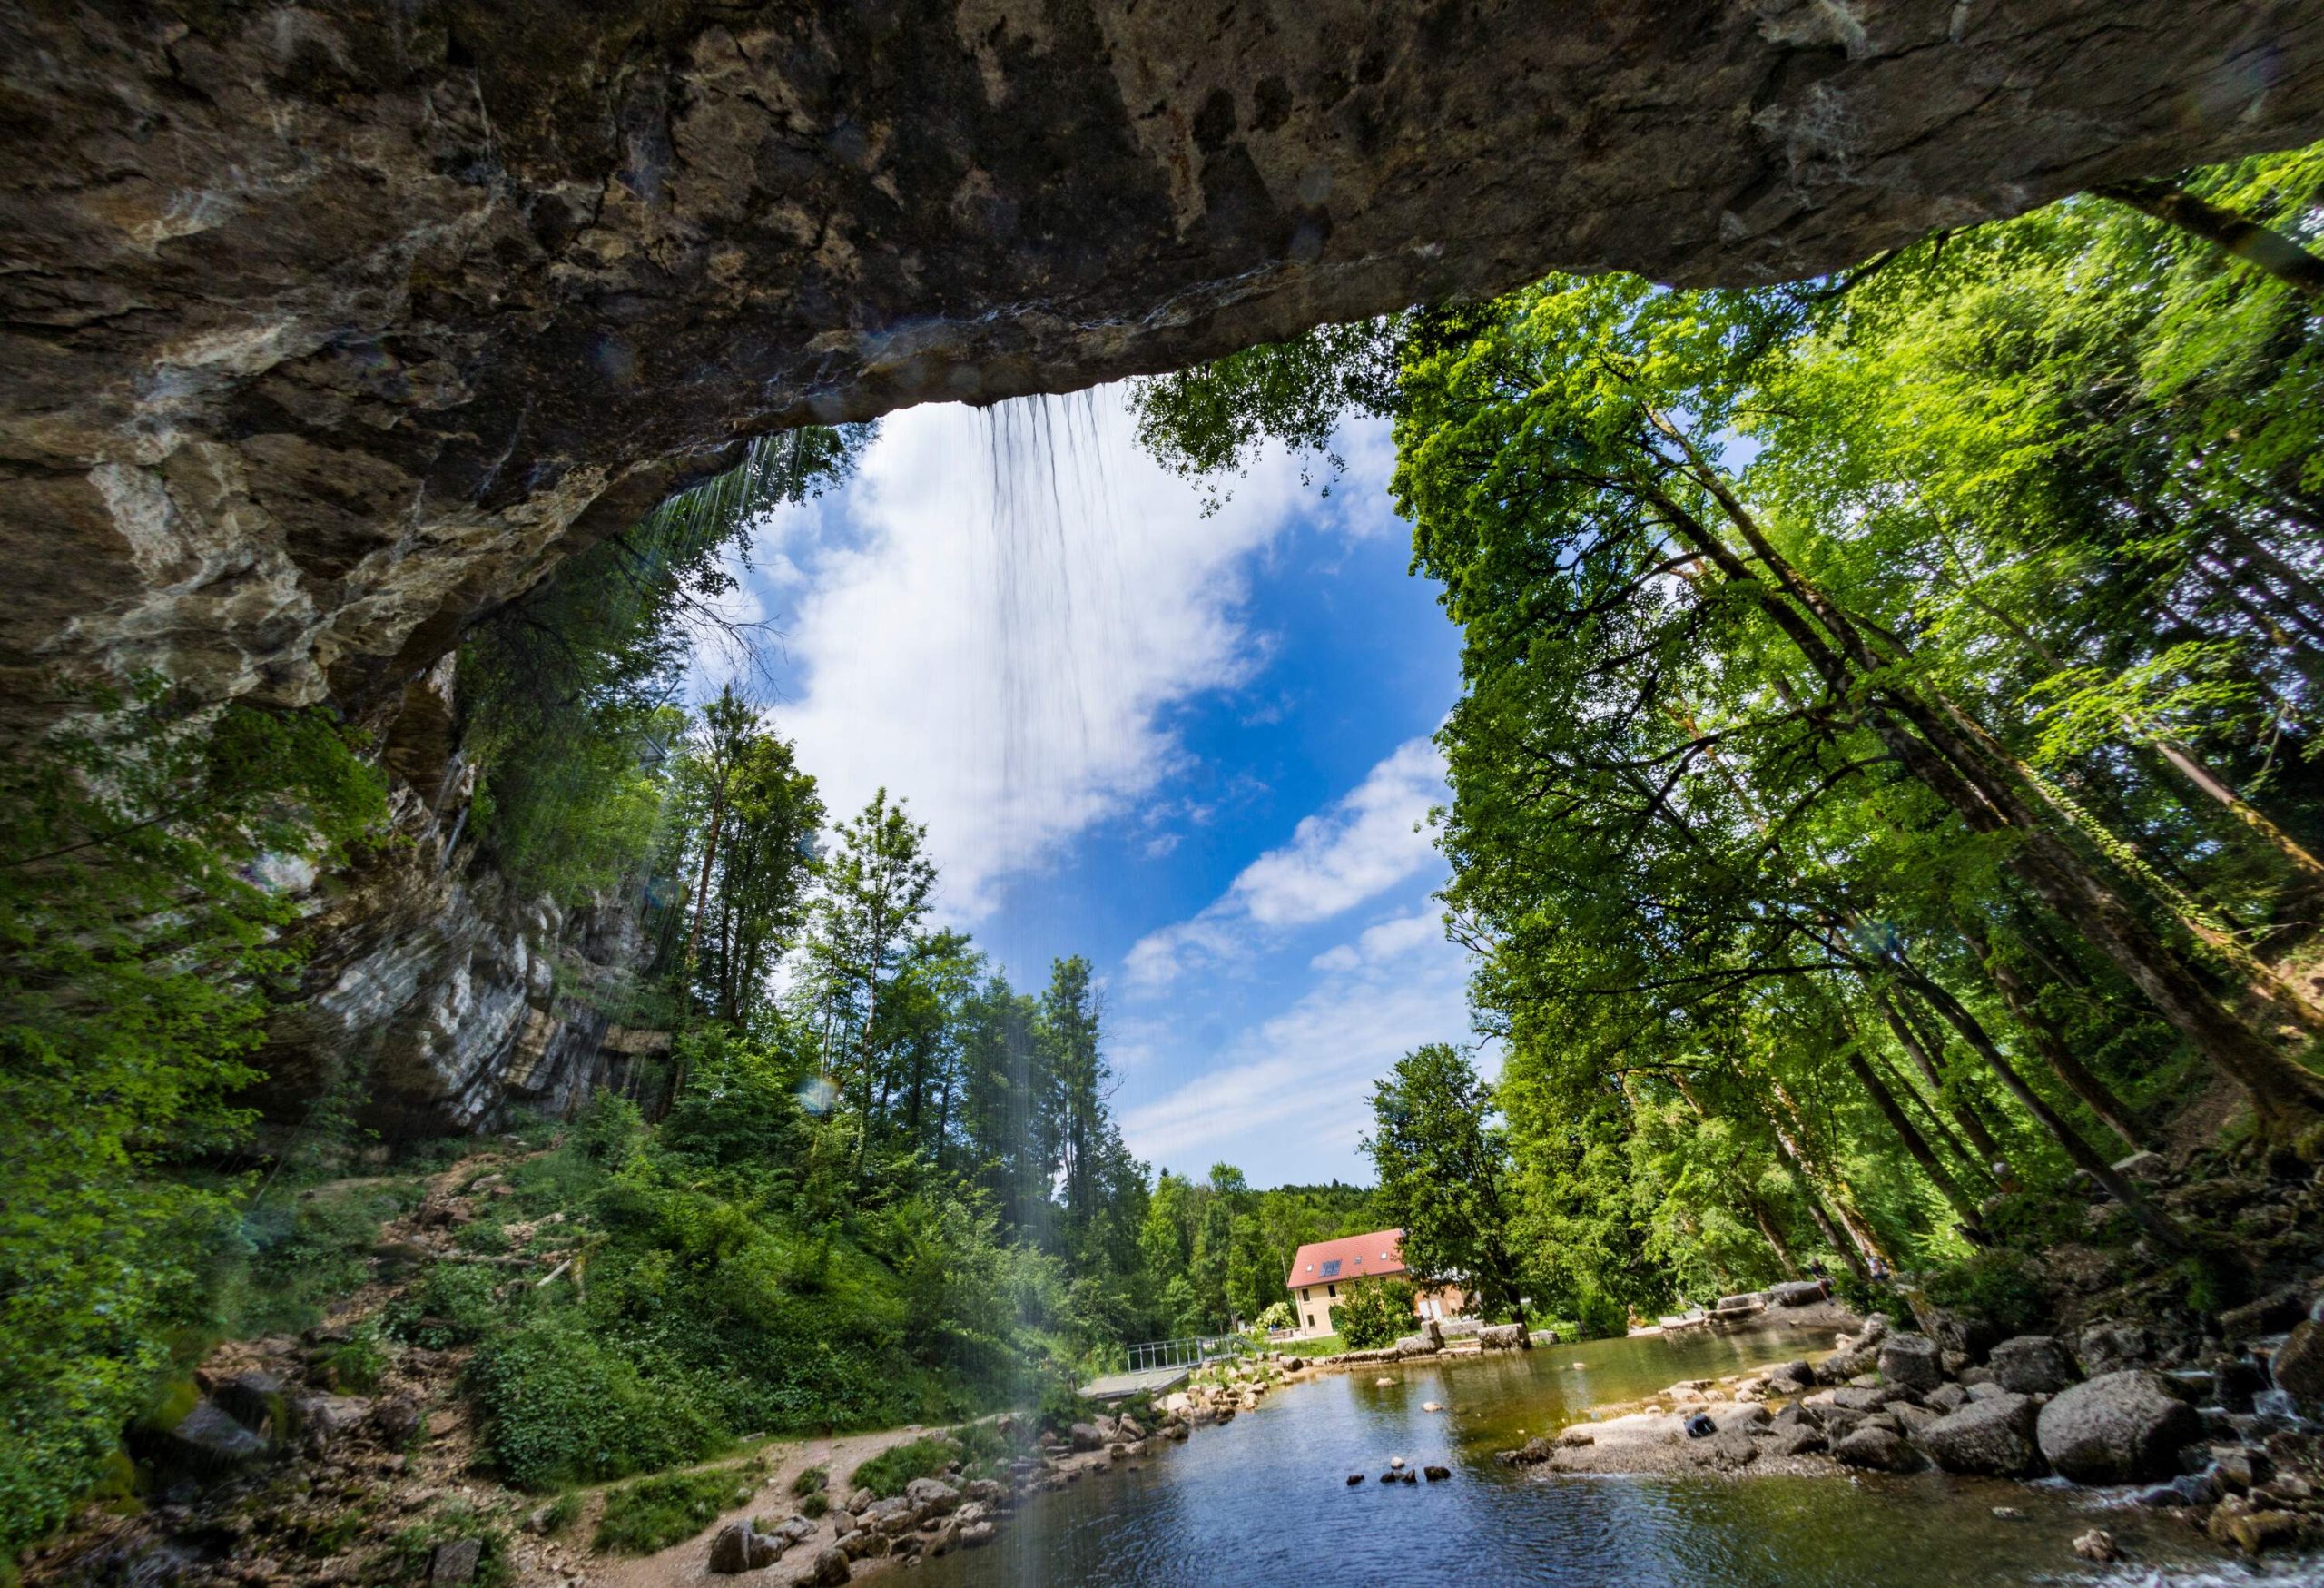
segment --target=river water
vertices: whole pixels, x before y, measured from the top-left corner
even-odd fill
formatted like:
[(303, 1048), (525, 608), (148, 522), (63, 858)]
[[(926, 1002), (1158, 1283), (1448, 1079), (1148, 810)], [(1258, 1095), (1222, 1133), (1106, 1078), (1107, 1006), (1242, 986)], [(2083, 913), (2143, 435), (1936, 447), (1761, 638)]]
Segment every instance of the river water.
[[(910, 1574), (923, 1588), (1039, 1584), (1145, 1588), (1400, 1584), (1435, 1588), (1537, 1583), (1588, 1588), (1963, 1588), (2043, 1583), (2211, 1583), (2262, 1580), (2212, 1551), (2189, 1530), (2090, 1491), (1926, 1475), (1856, 1478), (1558, 1477), (1498, 1468), (1492, 1452), (1581, 1419), (1590, 1406), (1640, 1397), (1679, 1379), (1714, 1376), (1830, 1346), (1829, 1331), (1600, 1341), (1452, 1364), (1366, 1367), (1287, 1387), (1226, 1425), (1198, 1429), (1186, 1445), (1028, 1502), (987, 1548), (929, 1562)], [(2071, 1538), (2099, 1524), (2123, 1543), (2130, 1563), (2101, 1571), (2072, 1554)], [(1392, 1455), (1454, 1470), (1447, 1483), (1381, 1485), (1375, 1480)], [(2266, 1580), (2318, 1582), (2316, 1570), (2276, 1565)], [(2020, 1519), (1994, 1517), (1994, 1505), (2016, 1507)]]

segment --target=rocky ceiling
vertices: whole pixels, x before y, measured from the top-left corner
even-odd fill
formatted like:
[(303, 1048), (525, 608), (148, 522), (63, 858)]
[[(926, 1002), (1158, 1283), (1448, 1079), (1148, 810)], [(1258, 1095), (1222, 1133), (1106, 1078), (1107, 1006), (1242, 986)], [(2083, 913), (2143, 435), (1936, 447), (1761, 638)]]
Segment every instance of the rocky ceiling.
[(375, 697), (448, 647), (461, 621), (762, 430), (946, 399), (986, 400), (1178, 365), (1321, 321), (1514, 284), (1554, 267), (1628, 267), (1681, 282), (1764, 281), (1839, 266), (1932, 228), (2014, 211), (2097, 181), (2314, 139), (2324, 132), (2324, 5), (2234, 0), (953, 0), (725, 1), (313, 0), (304, 5), (20, 0), (0, 11), (4, 356), (0, 356), (1, 694), (23, 705), (43, 667), (162, 668), (206, 693), (290, 702)]

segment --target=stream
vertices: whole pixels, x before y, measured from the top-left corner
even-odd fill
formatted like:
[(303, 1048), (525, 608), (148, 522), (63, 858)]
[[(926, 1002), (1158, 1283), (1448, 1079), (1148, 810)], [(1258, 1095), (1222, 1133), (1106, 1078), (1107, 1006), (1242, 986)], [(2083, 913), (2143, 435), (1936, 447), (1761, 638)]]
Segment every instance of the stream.
[[(929, 1561), (911, 1573), (924, 1588), (1032, 1583), (1201, 1588), (1227, 1584), (1571, 1584), (1574, 1588), (1981, 1588), (1986, 1584), (2319, 1582), (2314, 1563), (2256, 1571), (2227, 1559), (2187, 1528), (2099, 1491), (1945, 1476), (1706, 1478), (1548, 1476), (1496, 1466), (1493, 1452), (1583, 1418), (1590, 1406), (1640, 1397), (1680, 1379), (1717, 1376), (1830, 1346), (1829, 1330), (1610, 1340), (1446, 1364), (1367, 1366), (1276, 1390), (1260, 1406), (1157, 1456), (1028, 1500), (987, 1548)], [(2090, 1526), (2106, 1526), (2124, 1546), (2125, 1563), (2102, 1569), (2076, 1559), (2070, 1541)], [(1393, 1455), (1452, 1468), (1446, 1483), (1384, 1486), (1372, 1481)]]

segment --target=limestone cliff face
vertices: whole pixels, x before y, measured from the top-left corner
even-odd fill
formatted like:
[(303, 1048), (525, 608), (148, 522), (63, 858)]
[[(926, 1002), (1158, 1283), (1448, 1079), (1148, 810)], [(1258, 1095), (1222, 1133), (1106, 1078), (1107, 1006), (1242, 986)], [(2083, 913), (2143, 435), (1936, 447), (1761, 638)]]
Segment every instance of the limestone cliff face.
[(329, 1087), (345, 1086), (357, 1121), (393, 1136), (492, 1129), (520, 1105), (562, 1114), (608, 1075), (622, 1076), (629, 1059), (619, 1040), (608, 1048), (605, 991), (647, 960), (635, 898), (606, 898), (572, 914), (512, 886), (463, 835), (469, 784), (454, 745), (453, 670), (448, 657), (409, 689), (384, 725), (384, 757), (392, 778), (390, 841), (346, 872), (314, 883), (313, 911), (299, 930), (308, 953), (302, 998), (276, 1017), (259, 1063), (269, 1078), (257, 1100), (281, 1122), (296, 1122)]
[(939, 399), (990, 399), (1177, 364), (1328, 320), (1512, 284), (1553, 267), (1628, 266), (1680, 281), (1752, 281), (1837, 266), (1928, 229), (2014, 210), (2093, 181), (2313, 138), (2324, 130), (2324, 7), (2282, 0), (1296, 0), (600, 1), (586, 5), (340, 0), (224, 5), (173, 0), (27, 0), (0, 11), (5, 339), (0, 367), (0, 548), (13, 578), (0, 617), (0, 696), (25, 712), (42, 664), (165, 671), (209, 694), (373, 705), (446, 652), (460, 622), (761, 430)]

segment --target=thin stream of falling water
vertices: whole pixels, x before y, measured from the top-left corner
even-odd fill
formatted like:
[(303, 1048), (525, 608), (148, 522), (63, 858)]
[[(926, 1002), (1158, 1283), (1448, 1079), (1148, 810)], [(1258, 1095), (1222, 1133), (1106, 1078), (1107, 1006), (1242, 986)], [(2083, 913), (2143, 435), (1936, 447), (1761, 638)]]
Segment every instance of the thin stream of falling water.
[[(982, 411), (988, 466), (984, 524), (962, 527), (976, 535), (990, 591), (989, 629), (971, 636), (979, 660), (995, 668), (999, 720), (986, 726), (997, 736), (998, 800), (1004, 822), (1023, 823), (1055, 793), (1065, 771), (1039, 748), (1070, 742), (1072, 764), (1087, 764), (1090, 747), (1089, 698), (1077, 657), (1103, 658), (1118, 626), (1107, 619), (1128, 609), (1115, 514), (1096, 399), (1087, 391), (1063, 398), (1038, 397), (1000, 404)], [(1026, 1161), (1037, 1133), (1033, 1031), (1011, 1029), (1009, 1078), (1018, 1105), (1007, 1110), (1019, 1163)], [(1046, 1246), (1053, 1222), (1045, 1187), (1029, 1188), (1035, 1217), (1021, 1234)], [(1047, 1321), (1024, 1312), (1017, 1322), (1029, 1333)], [(1014, 1573), (1030, 1582), (1029, 1567)]]

